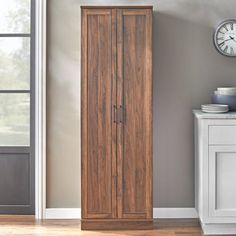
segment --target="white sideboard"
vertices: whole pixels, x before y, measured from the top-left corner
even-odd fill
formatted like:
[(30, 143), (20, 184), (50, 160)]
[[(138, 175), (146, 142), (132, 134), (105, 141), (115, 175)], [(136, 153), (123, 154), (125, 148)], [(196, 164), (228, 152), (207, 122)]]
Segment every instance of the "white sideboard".
[(232, 112), (220, 114), (214, 114), (204, 113), (199, 110), (194, 110), (195, 124), (195, 202), (204, 234), (208, 235), (227, 234), (236, 235), (236, 112)]

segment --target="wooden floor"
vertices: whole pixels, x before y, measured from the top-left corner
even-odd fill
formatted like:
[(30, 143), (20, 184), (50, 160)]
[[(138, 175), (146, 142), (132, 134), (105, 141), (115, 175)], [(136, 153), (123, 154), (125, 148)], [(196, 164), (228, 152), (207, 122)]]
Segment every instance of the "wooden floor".
[[(55, 236), (59, 235), (68, 236), (74, 235), (75, 236), (140, 236), (202, 236), (201, 230), (197, 223), (193, 224), (190, 226), (185, 226), (191, 224), (170, 222), (166, 223), (155, 222), (155, 230), (141, 230), (137, 231), (133, 230), (127, 231), (80, 231), (80, 220), (47, 220), (37, 221), (31, 216), (0, 216), (0, 235), (22, 235), (26, 236), (33, 235), (41, 236), (46, 235)], [(177, 226), (175, 225), (186, 225), (184, 226)], [(170, 224), (175, 226), (169, 226)]]

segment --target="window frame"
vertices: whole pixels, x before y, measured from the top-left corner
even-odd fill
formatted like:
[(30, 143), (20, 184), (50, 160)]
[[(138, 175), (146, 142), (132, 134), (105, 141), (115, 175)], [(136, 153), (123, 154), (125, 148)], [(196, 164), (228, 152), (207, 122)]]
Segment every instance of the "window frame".
[(42, 0), (30, 0), (30, 33), (10, 33), (8, 34), (0, 32), (0, 37), (28, 37), (30, 40), (30, 86), (28, 90), (0, 90), (0, 94), (22, 93), (29, 94), (30, 100), (30, 130), (29, 145), (27, 146), (16, 145), (0, 146), (0, 154), (29, 154), (29, 162), (30, 166), (29, 175), (29, 205), (0, 205), (2, 212), (11, 210), (15, 214), (22, 214), (22, 207), (26, 209), (24, 214), (38, 214), (39, 203), (35, 201), (38, 200), (37, 194), (40, 192), (38, 190), (39, 186), (38, 182), (40, 181), (38, 175), (36, 178), (36, 173), (38, 166), (38, 160), (35, 159), (36, 155), (35, 150), (36, 135), (35, 129), (36, 125), (35, 118), (36, 108), (35, 104), (36, 100), (35, 101), (36, 92), (35, 88), (36, 82), (35, 80), (37, 76), (36, 71), (36, 3)]
[(0, 144), (0, 152), (2, 148), (3, 149), (6, 150), (7, 148), (11, 149), (12, 148), (17, 149), (15, 148), (20, 148), (25, 150), (26, 148), (33, 149), (29, 151), (33, 153), (33, 151), (35, 147), (35, 38), (35, 22), (36, 24), (35, 17), (35, 10), (36, 12), (35, 5), (36, 7), (35, 1), (38, 1), (36, 0), (30, 0), (30, 32), (28, 33), (1, 33), (0, 31), (0, 38), (29, 38), (30, 42), (30, 67), (29, 65), (30, 73), (30, 84), (29, 89), (0, 89), (0, 94), (18, 94), (22, 93), (25, 94), (29, 94), (30, 104), (30, 122), (29, 127), (30, 125), (29, 134), (29, 145), (9, 145), (5, 146)]

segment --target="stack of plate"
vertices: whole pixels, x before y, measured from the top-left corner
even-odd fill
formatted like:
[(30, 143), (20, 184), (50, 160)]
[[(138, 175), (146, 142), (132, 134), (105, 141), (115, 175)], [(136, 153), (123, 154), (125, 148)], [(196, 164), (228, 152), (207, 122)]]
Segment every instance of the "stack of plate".
[(206, 105), (201, 105), (201, 109), (203, 112), (210, 113), (224, 113), (229, 111), (229, 106), (227, 105), (211, 104), (204, 104)]

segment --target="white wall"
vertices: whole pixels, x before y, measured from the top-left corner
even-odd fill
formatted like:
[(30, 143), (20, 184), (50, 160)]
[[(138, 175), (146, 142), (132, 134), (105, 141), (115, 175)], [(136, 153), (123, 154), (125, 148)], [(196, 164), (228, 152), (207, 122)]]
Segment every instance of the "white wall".
[(47, 108), (48, 115), (47, 120), (48, 133), (47, 154), (47, 207), (80, 207), (80, 74), (80, 5), (110, 5), (114, 4), (121, 5), (128, 5), (149, 4), (154, 5), (154, 38), (153, 42), (154, 70), (154, 98), (154, 207), (194, 207), (193, 124), (191, 109), (199, 107), (201, 103), (208, 103), (210, 94), (217, 86), (236, 85), (236, 59), (224, 57), (216, 52), (212, 39), (213, 30), (219, 22), (228, 18), (236, 18), (236, 0), (230, 0), (225, 1), (219, 0), (149, 0), (144, 1), (138, 0), (112, 0), (99, 1), (91, 0), (87, 1), (77, 0), (48, 0), (48, 39)]

